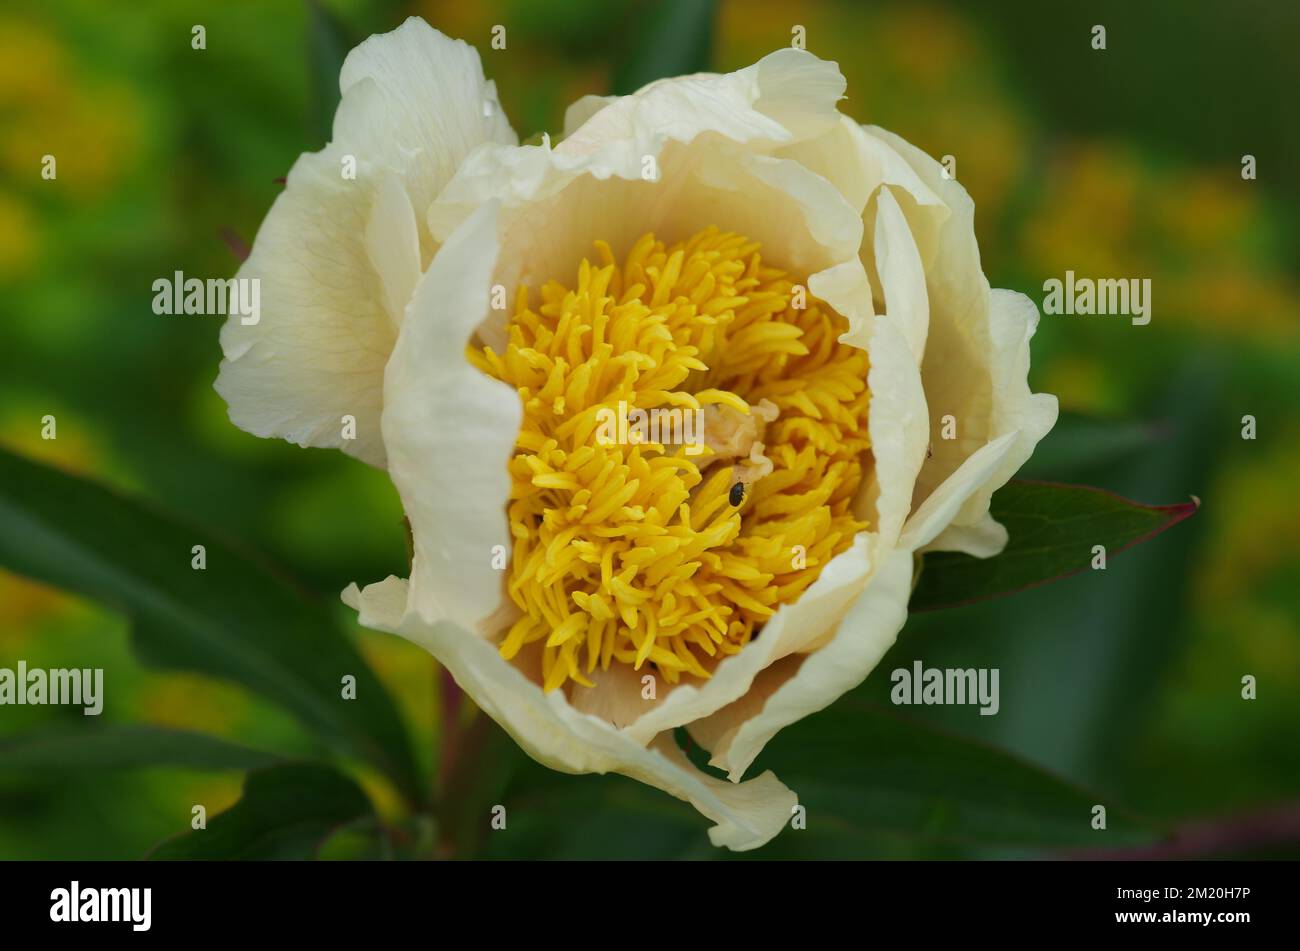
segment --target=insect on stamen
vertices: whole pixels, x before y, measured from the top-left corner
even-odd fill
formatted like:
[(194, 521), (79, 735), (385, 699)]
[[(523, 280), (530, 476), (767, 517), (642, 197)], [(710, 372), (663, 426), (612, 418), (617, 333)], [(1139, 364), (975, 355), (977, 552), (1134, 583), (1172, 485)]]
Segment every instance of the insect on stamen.
[(729, 494), (729, 502), (732, 507), (739, 507), (744, 499), (746, 491), (746, 485), (742, 482), (736, 482), (731, 488)]

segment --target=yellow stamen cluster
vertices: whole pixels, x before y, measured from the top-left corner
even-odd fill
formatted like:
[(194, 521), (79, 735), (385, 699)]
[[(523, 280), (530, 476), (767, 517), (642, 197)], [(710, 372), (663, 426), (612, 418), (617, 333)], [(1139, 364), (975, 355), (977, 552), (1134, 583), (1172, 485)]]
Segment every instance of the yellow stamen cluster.
[[(507, 511), (514, 545), (506, 589), (522, 614), (499, 646), (506, 659), (539, 648), (544, 690), (553, 690), (569, 680), (590, 687), (589, 674), (616, 661), (640, 669), (648, 662), (673, 684), (684, 675), (705, 678), (721, 656), (738, 651), (782, 604), (794, 601), (864, 525), (849, 510), (862, 479), (868, 436), (867, 354), (837, 340), (848, 324), (781, 271), (762, 264), (757, 243), (712, 227), (668, 248), (648, 233), (636, 242), (620, 268), (606, 242), (595, 242), (598, 263), (582, 260), (573, 290), (553, 281), (542, 287), (537, 310), (520, 287), (504, 353), (471, 346), (470, 358), (482, 371), (517, 388), (524, 405), (523, 422), (510, 468), (513, 486)], [(764, 399), (778, 409), (777, 418), (756, 431), (773, 470), (748, 486), (739, 507), (731, 505), (738, 459), (669, 443), (614, 444), (596, 437), (601, 418), (620, 408), (698, 410), (710, 404), (740, 420)]]

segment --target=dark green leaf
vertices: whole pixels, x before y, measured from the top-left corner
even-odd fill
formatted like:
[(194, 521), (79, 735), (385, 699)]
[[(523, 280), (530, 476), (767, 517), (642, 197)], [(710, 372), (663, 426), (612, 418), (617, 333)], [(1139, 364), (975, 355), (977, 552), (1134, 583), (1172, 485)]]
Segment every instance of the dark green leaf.
[[(410, 797), (419, 785), (407, 735), (394, 705), (351, 641), (340, 632), (322, 606), (283, 580), (264, 561), (229, 544), (211, 530), (187, 526), (105, 488), (0, 450), (0, 565), (94, 599), (133, 618), (134, 646), (144, 661), (165, 668), (199, 672), (236, 681), (286, 708), (336, 749), (366, 758), (386, 771)], [(191, 567), (193, 545), (205, 545), (206, 569)], [(356, 700), (342, 699), (342, 679), (356, 677)]]
[(980, 559), (957, 553), (926, 554), (920, 580), (909, 605), (912, 611), (950, 607), (1014, 592), (1083, 571), (1091, 566), (1096, 545), (1104, 546), (1107, 560), (1130, 546), (1147, 539), (1195, 513), (1199, 503), (1194, 501), (1173, 505), (1144, 505), (1100, 489), (1053, 483), (1018, 481), (1009, 483), (992, 497), (991, 513), (1007, 528), (1010, 537), (1006, 549), (994, 558)]
[(705, 71), (710, 69), (715, 13), (715, 0), (662, 0), (662, 2), (640, 2), (632, 5), (625, 28), (619, 32), (627, 39), (617, 60), (612, 85), (614, 94), (626, 95), (657, 79)]
[(286, 764), (252, 772), (247, 778), (241, 800), (229, 810), (208, 819), (206, 829), (193, 830), (159, 845), (148, 857), (157, 860), (232, 860), (299, 859), (314, 857), (321, 842), (338, 828), (372, 815), (373, 810), (365, 794), (352, 780), (328, 766), (309, 764)]
[[(1153, 841), (1159, 831), (1133, 818), (1105, 798), (1073, 786), (1031, 764), (991, 746), (916, 723), (850, 696), (782, 731), (763, 752), (750, 774), (769, 768), (798, 795), (807, 812), (808, 832), (818, 826), (910, 835), (921, 838), (993, 845), (1047, 848), (1102, 846), (1112, 847)], [(1107, 830), (1103, 833), (1092, 828), (1093, 808), (1098, 803), (1107, 807)], [(778, 849), (791, 845), (787, 840), (806, 833), (788, 828), (777, 840)]]
[(201, 770), (241, 770), (269, 765), (280, 759), (274, 754), (245, 747), (211, 735), (142, 725), (110, 725), (72, 732), (26, 735), (0, 741), (0, 769), (97, 769), (167, 767)]

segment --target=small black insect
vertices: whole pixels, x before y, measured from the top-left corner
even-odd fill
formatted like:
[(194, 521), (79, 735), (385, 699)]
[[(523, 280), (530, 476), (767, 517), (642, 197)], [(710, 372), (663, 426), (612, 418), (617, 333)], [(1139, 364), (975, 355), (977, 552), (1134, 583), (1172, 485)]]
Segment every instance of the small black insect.
[(736, 507), (740, 506), (744, 499), (746, 491), (746, 485), (742, 482), (736, 482), (731, 488), (729, 494), (729, 502), (731, 506)]

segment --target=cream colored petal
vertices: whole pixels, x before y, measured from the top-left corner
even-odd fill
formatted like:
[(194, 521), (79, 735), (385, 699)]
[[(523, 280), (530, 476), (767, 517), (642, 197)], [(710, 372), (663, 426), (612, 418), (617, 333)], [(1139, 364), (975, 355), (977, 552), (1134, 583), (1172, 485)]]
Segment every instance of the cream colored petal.
[[(379, 467), (386, 460), (379, 428), (383, 368), (395, 337), (394, 325), (383, 305), (382, 286), (362, 242), (373, 212), (370, 189), (339, 174), (352, 115), (382, 102), (381, 92), (372, 83), (358, 86), (341, 105), (336, 120), (335, 142), (322, 152), (301, 156), (290, 172), (285, 189), (275, 201), (237, 278), (259, 282), (261, 319), (249, 326), (233, 315), (223, 327), (220, 336), (224, 357), (215, 388), (228, 404), (232, 423), (258, 436), (283, 438), (301, 446), (336, 447)], [(356, 418), (356, 439), (344, 439), (343, 416)]]
[[(507, 287), (567, 276), (597, 238), (608, 241), (618, 254), (649, 229), (665, 240), (681, 239), (710, 224), (743, 233), (763, 243), (767, 259), (810, 273), (839, 262), (839, 247), (861, 234), (860, 215), (831, 184), (792, 161), (765, 159), (754, 152), (819, 134), (839, 124), (836, 104), (845, 87), (837, 67), (800, 50), (784, 49), (747, 68), (728, 75), (704, 74), (659, 81), (631, 96), (576, 104), (571, 119), (584, 119), (556, 148), (485, 149), (473, 155), (429, 211), (428, 224), (435, 237), (448, 234), (481, 202), (498, 197), (506, 210), (501, 280)], [(782, 220), (796, 213), (801, 226), (789, 229)]]
[(796, 653), (812, 651), (832, 637), (842, 618), (866, 586), (871, 572), (868, 535), (864, 532), (857, 536), (852, 547), (831, 559), (818, 577), (796, 602), (784, 605), (764, 624), (761, 634), (737, 653), (720, 661), (710, 678), (697, 684), (683, 683), (673, 688), (660, 703), (644, 713), (623, 731), (637, 742), (645, 743), (659, 733), (703, 718), (745, 695), (761, 671), (783, 658)]
[(716, 149), (704, 151), (695, 164), (696, 195), (684, 196), (684, 203), (699, 203), (690, 208), (665, 209), (665, 226), (676, 231), (692, 229), (704, 219), (761, 242), (766, 260), (796, 274), (810, 274), (854, 257), (863, 240), (862, 221), (832, 184), (793, 161), (752, 153)]
[(373, 117), (375, 134), (358, 143), (364, 151), (358, 157), (403, 172), (413, 208), (421, 215), (469, 153), (485, 141), (513, 145), (518, 141), (497, 99), (495, 85), (485, 80), (478, 52), (472, 45), (447, 37), (417, 17), (410, 17), (394, 31), (369, 37), (347, 55), (340, 74), (340, 87), (345, 98), (353, 86), (372, 81), (384, 92), (382, 113)]
[(929, 322), (929, 307), (924, 266), (906, 218), (891, 188), (883, 187), (878, 193), (873, 247), (877, 272), (885, 300), (885, 313), (903, 334), (918, 366), (922, 363)]
[(896, 543), (911, 509), (913, 486), (925, 459), (929, 434), (926, 397), (912, 352), (896, 324), (884, 316), (873, 317), (874, 329), (868, 347), (870, 366), (868, 377), (871, 399), (868, 423), (874, 464), (863, 488), (860, 503), (886, 547), (891, 549)]
[(1003, 435), (978, 450), (970, 457), (924, 501), (908, 520), (899, 546), (911, 550), (919, 550), (930, 544), (935, 537), (952, 523), (958, 512), (971, 496), (989, 481), (1007, 457), (1019, 435), (1018, 430)]
[(822, 709), (864, 680), (893, 644), (906, 619), (912, 579), (912, 554), (903, 548), (886, 554), (862, 596), (852, 605), (832, 641), (810, 655), (769, 695), (756, 713), (742, 705), (717, 712), (708, 723), (699, 725), (700, 735), (710, 734), (714, 737), (710, 764), (727, 771), (732, 781), (738, 780), (770, 739), (784, 727)]
[(497, 205), (490, 202), (476, 211), (439, 251), (415, 292), (385, 374), (385, 404), (382, 421), (391, 477), (400, 494), (415, 539), (411, 589), (411, 608), (430, 623), (446, 619), (472, 631), (498, 610), (503, 600), (503, 572), (492, 567), (494, 553), (508, 553), (510, 542), (505, 506), (511, 486), (507, 468), (523, 413), (514, 389), (481, 373), (465, 360), (466, 345), (489, 310), (490, 274), (497, 257)]
[(933, 453), (919, 475), (914, 502), (918, 506), (980, 448), (1009, 433), (1019, 432), (1006, 455), (984, 483), (972, 492), (955, 517), (953, 532), (941, 534), (928, 546), (932, 549), (970, 550), (987, 555), (998, 534), (987, 522), (989, 497), (1020, 467), (1056, 419), (1056, 400), (1049, 395), (1031, 393), (1028, 386), (1029, 343), (1037, 324), (1037, 310), (1027, 298), (1007, 292), (991, 290), (983, 274), (974, 233), (974, 204), (960, 183), (945, 177), (941, 165), (915, 147), (885, 130), (869, 127), (867, 133), (895, 150), (952, 212), (941, 228), (933, 254), (921, 253), (925, 262), (930, 306), (930, 327), (922, 369), (933, 431), (941, 431), (943, 416), (951, 415), (956, 422), (957, 438), (933, 440)]
[(400, 579), (391, 578), (359, 591), (353, 584), (344, 593), (344, 600), (359, 610), (363, 624), (399, 633), (428, 650), (448, 669), (460, 687), (532, 757), (550, 768), (573, 773), (619, 773), (665, 791), (691, 804), (716, 824), (708, 833), (713, 844), (740, 851), (759, 847), (778, 834), (791, 815), (797, 799), (770, 771), (737, 786), (714, 778), (693, 767), (666, 734), (643, 746), (601, 719), (573, 709), (560, 690), (547, 694), (504, 659), (488, 641), (450, 622), (428, 624), (413, 612), (394, 618), (403, 585)]
[[(743, 722), (759, 714), (770, 696), (793, 677), (810, 655), (798, 652), (782, 658), (758, 672), (748, 690), (733, 702), (711, 714), (687, 724), (685, 728), (693, 740), (705, 751), (725, 748)], [(719, 762), (710, 763), (719, 768)]]
[(571, 156), (602, 155), (602, 164), (628, 171), (639, 167), (643, 156), (658, 153), (667, 139), (686, 143), (709, 131), (739, 143), (792, 143), (827, 131), (839, 121), (837, 104), (847, 86), (836, 64), (821, 60), (805, 51), (788, 48), (771, 53), (754, 65), (730, 74), (699, 74), (656, 81), (630, 96), (608, 98), (601, 102), (580, 99), (566, 116), (566, 134), (557, 150)]
[(808, 285), (810, 292), (848, 320), (850, 329), (840, 336), (842, 342), (866, 349), (874, 327), (872, 318), (876, 316), (872, 298), (872, 292), (867, 273), (860, 259), (855, 257), (809, 276)]
[(350, 607), (358, 611), (358, 621), (362, 626), (375, 630), (397, 634), (407, 607), (409, 583), (406, 579), (391, 575), (384, 580), (368, 585), (363, 590), (355, 583), (349, 584), (341, 594), (341, 600)]
[[(388, 298), (401, 286), (400, 267), (381, 278), (370, 251), (386, 245), (409, 245), (409, 223), (395, 202), (376, 208), (381, 186), (391, 177), (406, 191), (420, 227), (422, 256), (431, 257), (434, 243), (423, 227), (424, 211), (469, 151), (486, 141), (509, 143), (516, 141), (499, 107), (484, 116), (483, 102), (496, 100), (473, 49), (412, 18), (393, 32), (369, 38), (347, 56), (340, 79), (342, 99), (334, 120), (332, 142), (321, 151), (300, 156), (262, 225), (238, 277), (259, 280), (261, 316), (255, 325), (231, 317), (221, 331), (224, 359), (215, 388), (228, 402), (233, 423), (259, 436), (277, 436), (304, 446), (336, 447), (380, 467), (386, 462), (379, 426), (383, 369), (396, 336)], [(356, 439), (344, 438), (343, 416), (356, 417)]]
[[(593, 255), (594, 240), (608, 241), (617, 257), (626, 254), (635, 240), (648, 231), (671, 243), (713, 225), (735, 231), (762, 243), (764, 261), (809, 275), (856, 257), (863, 225), (856, 211), (826, 181), (796, 163), (746, 151), (733, 144), (709, 136), (687, 144), (670, 142), (656, 156), (657, 178), (649, 182), (640, 176), (640, 164), (629, 178), (590, 157), (576, 159), (545, 148), (481, 149), (470, 158), (429, 211), (429, 226), (436, 237), (448, 234), (475, 208), (494, 197), (502, 202), (502, 250), (494, 281), (513, 291), (521, 282), (535, 288), (552, 279), (570, 282), (578, 262)], [(501, 341), (507, 316), (499, 313), (483, 331), (489, 345)]]
[[(638, 671), (626, 664), (616, 663), (603, 670), (599, 665), (592, 671), (583, 673), (594, 683), (590, 688), (570, 682), (567, 686), (567, 697), (574, 710), (597, 717), (619, 729), (633, 722), (660, 700), (657, 679), (648, 671)], [(653, 697), (645, 698), (648, 686), (653, 686)]]
[(1007, 545), (1009, 535), (1006, 528), (986, 513), (980, 520), (971, 525), (949, 524), (940, 534), (937, 539), (926, 546), (925, 551), (938, 550), (962, 552), (979, 558), (987, 558), (1001, 553)]
[(929, 261), (937, 247), (939, 230), (950, 213), (940, 196), (930, 187), (895, 148), (846, 116), (842, 116), (838, 124), (821, 134), (777, 149), (773, 154), (794, 160), (830, 181), (860, 213), (867, 214), (870, 201), (880, 187), (886, 184), (892, 188), (908, 220), (923, 259)]
[(602, 96), (590, 94), (583, 96), (576, 100), (566, 109), (562, 136), (566, 138), (570, 136), (591, 117), (604, 108), (616, 101), (620, 97), (614, 96)]
[(395, 328), (400, 327), (406, 307), (410, 301), (422, 272), (418, 224), (407, 193), (395, 176), (386, 176), (378, 189), (365, 234), (365, 246), (371, 265), (380, 279), (386, 311)]
[(992, 358), (994, 439), (1012, 437), (1012, 442), (1006, 453), (985, 479), (980, 482), (954, 518), (951, 529), (937, 537), (929, 546), (929, 550), (960, 550), (982, 558), (997, 553), (1005, 542), (990, 548), (1000, 529), (988, 514), (991, 495), (1011, 478), (1030, 457), (1036, 446), (1055, 424), (1058, 414), (1058, 404), (1055, 395), (1031, 393), (1028, 384), (1030, 345), (1039, 317), (1036, 305), (1026, 295), (994, 288), (990, 302), (990, 332), (993, 349)]
[(708, 833), (713, 845), (737, 851), (748, 851), (766, 844), (791, 820), (798, 802), (796, 794), (781, 783), (774, 773), (769, 770), (745, 782), (727, 782), (704, 773), (695, 768), (667, 733), (657, 738), (650, 747), (688, 779), (678, 792), (653, 778), (642, 780), (691, 803), (704, 815), (717, 823)]

